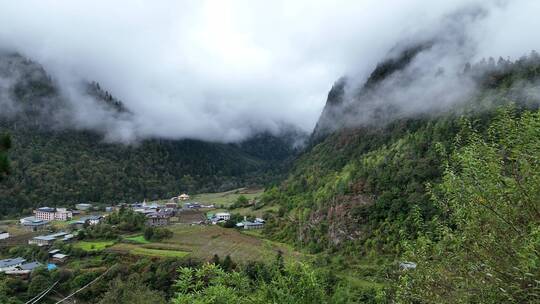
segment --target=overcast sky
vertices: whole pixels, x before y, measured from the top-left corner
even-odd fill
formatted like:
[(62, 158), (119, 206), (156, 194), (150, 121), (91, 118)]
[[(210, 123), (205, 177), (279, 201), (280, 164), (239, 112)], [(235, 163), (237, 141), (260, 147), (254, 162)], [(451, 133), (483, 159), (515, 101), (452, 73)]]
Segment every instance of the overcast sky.
[[(129, 126), (136, 137), (195, 138), (207, 140), (232, 141), (243, 139), (254, 131), (276, 130), (281, 123), (294, 124), (307, 131), (311, 131), (324, 105), (328, 91), (336, 79), (345, 74), (363, 78), (398, 41), (432, 35), (443, 17), (456, 11), (474, 5), (483, 7), (488, 14), (471, 29), (468, 36), (476, 47), (474, 57), (490, 56), (517, 57), (539, 48), (540, 42), (536, 30), (540, 28), (540, 1), (460, 0), (449, 1), (415, 0), (316, 1), (312, 0), (232, 1), (221, 0), (211, 1), (118, 1), (48, 1), (0, 0), (0, 46), (18, 51), (40, 62), (65, 87), (82, 79), (95, 80), (124, 102), (134, 114), (134, 123)], [(85, 108), (85, 115), (93, 120), (91, 111)]]

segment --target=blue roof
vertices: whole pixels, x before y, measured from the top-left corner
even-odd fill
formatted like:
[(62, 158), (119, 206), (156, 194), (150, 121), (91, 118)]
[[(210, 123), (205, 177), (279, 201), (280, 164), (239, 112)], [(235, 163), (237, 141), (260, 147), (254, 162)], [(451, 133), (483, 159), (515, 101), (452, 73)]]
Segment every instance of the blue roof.
[(47, 266), (47, 269), (50, 271), (57, 269), (57, 266), (54, 264), (49, 263)]
[(23, 263), (26, 261), (25, 259), (21, 257), (19, 257), (12, 259), (8, 259), (0, 260), (0, 268), (10, 267), (15, 265)]
[(20, 266), (20, 269), (23, 270), (34, 270), (34, 269), (39, 267), (43, 265), (42, 264), (38, 262), (30, 262), (32, 263), (27, 263)]

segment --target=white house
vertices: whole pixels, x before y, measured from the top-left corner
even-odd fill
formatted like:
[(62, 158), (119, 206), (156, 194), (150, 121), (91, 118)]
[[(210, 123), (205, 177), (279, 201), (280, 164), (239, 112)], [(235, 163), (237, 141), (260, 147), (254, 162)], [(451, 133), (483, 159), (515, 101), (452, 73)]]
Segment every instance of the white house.
[(57, 208), (55, 214), (55, 220), (67, 221), (73, 217), (72, 211), (68, 210), (65, 208)]
[(34, 211), (36, 219), (48, 221), (59, 220), (65, 221), (71, 219), (73, 215), (71, 211), (64, 208), (63, 208), (62, 208), (40, 207), (42, 208), (39, 208)]
[(10, 236), (9, 232), (5, 231), (0, 231), (0, 240), (8, 239)]
[(219, 212), (214, 215), (216, 216), (214, 216), (217, 221), (222, 221), (220, 220), (226, 221), (230, 219), (231, 215), (230, 213), (226, 212)]
[(179, 201), (180, 200), (185, 201), (190, 199), (190, 196), (188, 194), (184, 193), (178, 196)]

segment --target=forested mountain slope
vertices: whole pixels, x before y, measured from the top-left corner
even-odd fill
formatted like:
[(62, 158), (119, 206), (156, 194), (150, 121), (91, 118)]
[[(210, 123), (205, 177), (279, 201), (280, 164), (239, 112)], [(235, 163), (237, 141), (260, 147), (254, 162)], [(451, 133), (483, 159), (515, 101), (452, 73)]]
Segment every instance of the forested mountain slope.
[(81, 202), (95, 202), (107, 204), (171, 197), (182, 191), (221, 191), (241, 186), (262, 185), (277, 178), (283, 172), (285, 161), (295, 153), (294, 140), (306, 136), (301, 132), (287, 126), (279, 136), (268, 133), (259, 134), (243, 142), (234, 144), (211, 143), (195, 140), (171, 140), (147, 139), (127, 145), (109, 139), (104, 141), (105, 128), (114, 128), (117, 121), (128, 120), (132, 114), (125, 105), (95, 83), (81, 83), (82, 97), (91, 99), (107, 118), (103, 129), (81, 128), (76, 120), (73, 103), (61, 93), (59, 86), (40, 65), (17, 54), (6, 53), (0, 57), (0, 134), (4, 132), (11, 134), (12, 148), (9, 152), (11, 173), (0, 186), (0, 215), (18, 213), (26, 209), (44, 205), (71, 205)]
[(463, 67), (462, 77), (468, 77), (475, 83), (476, 89), (467, 98), (448, 107), (412, 115), (400, 115), (393, 104), (376, 104), (369, 114), (378, 119), (365, 123), (351, 124), (351, 119), (363, 116), (347, 116), (354, 107), (358, 113), (372, 101), (368, 96), (382, 93), (372, 90), (387, 78), (397, 76), (400, 83), (407, 83), (408, 79), (400, 78), (403, 70), (420, 49), (414, 48), (378, 66), (364, 85), (347, 84), (357, 93), (351, 98), (344, 100), (346, 79), (339, 80), (330, 93), (327, 105), (312, 137), (311, 146), (297, 160), (288, 177), (280, 186), (267, 190), (265, 197), (266, 204), (278, 204), (281, 211), (269, 221), (265, 231), (270, 237), (294, 243), (311, 251), (338, 250), (345, 253), (375, 253), (398, 254), (402, 252), (402, 241), (416, 239), (420, 232), (417, 224), (419, 219), (427, 221), (445, 216), (445, 210), (433, 202), (427, 185), (439, 183), (449, 156), (460, 143), (458, 138), (468, 124), (483, 137), (499, 108), (512, 104), (518, 114), (527, 109), (536, 109), (538, 100), (538, 82), (540, 78), (540, 56), (535, 52), (514, 62), (502, 59), (483, 61), (472, 66), (468, 64)]

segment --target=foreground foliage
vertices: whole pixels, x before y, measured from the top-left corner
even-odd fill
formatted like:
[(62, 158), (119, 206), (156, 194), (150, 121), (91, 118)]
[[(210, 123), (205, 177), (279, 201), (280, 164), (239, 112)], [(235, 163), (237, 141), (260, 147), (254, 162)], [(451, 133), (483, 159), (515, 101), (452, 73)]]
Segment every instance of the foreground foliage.
[(327, 273), (316, 270), (304, 263), (296, 263), (285, 265), (281, 264), (278, 259), (276, 263), (270, 266), (262, 264), (251, 264), (241, 271), (226, 272), (221, 267), (214, 264), (205, 264), (199, 268), (182, 267), (178, 271), (179, 277), (175, 285), (178, 291), (176, 297), (171, 301), (175, 304), (199, 304), (268, 303), (300, 304), (323, 303), (357, 303), (354, 299), (342, 296), (349, 291), (342, 286), (338, 285), (335, 277)]
[[(445, 211), (443, 217), (434, 219), (431, 224), (437, 227), (434, 231), (421, 235), (416, 242), (407, 243), (407, 258), (418, 263), (417, 270), (408, 272), (400, 278), (398, 295), (401, 302), (412, 303), (531, 303), (540, 301), (540, 112), (525, 112), (518, 119), (512, 109), (504, 109), (497, 117), (484, 136), (466, 125), (458, 139), (466, 144), (453, 153), (444, 175), (443, 182), (432, 189), (433, 200)], [(425, 224), (419, 219), (418, 225)]]

